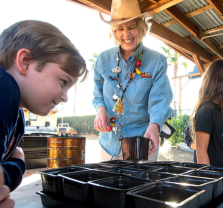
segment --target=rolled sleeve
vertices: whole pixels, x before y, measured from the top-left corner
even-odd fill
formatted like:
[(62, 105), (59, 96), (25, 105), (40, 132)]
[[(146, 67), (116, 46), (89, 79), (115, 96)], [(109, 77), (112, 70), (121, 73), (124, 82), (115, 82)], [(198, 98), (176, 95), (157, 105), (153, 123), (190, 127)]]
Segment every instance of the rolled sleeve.
[(150, 115), (150, 123), (157, 123), (160, 127), (161, 130), (164, 123), (168, 118), (168, 116), (172, 113), (172, 109), (170, 108), (170, 104), (172, 100), (173, 96), (173, 95), (169, 80), (166, 73), (167, 71), (167, 63), (166, 58), (163, 58), (163, 59), (159, 67), (159, 70), (156, 75), (154, 79), (153, 86), (152, 86), (149, 98), (148, 105), (148, 112)]

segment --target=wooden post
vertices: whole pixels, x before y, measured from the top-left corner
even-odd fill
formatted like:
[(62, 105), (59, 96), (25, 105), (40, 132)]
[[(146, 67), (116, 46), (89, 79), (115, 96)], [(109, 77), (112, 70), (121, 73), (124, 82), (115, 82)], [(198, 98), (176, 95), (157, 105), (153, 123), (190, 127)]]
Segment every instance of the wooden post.
[(205, 70), (202, 62), (200, 59), (200, 57), (196, 54), (194, 54), (192, 55), (195, 63), (196, 64), (201, 75), (203, 74)]

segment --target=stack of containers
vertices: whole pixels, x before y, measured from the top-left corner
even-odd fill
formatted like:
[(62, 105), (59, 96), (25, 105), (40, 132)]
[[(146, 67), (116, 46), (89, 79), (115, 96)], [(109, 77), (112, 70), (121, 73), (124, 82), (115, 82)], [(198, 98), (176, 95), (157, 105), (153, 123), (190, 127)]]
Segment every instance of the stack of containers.
[(43, 191), (37, 192), (41, 197), (43, 205), (48, 208), (55, 207), (73, 207), (82, 208), (86, 207), (117, 208), (141, 208), (145, 207), (160, 208), (180, 207), (181, 208), (206, 208), (211, 207), (215, 208), (221, 203), (223, 194), (223, 168), (215, 167), (192, 163), (182, 163), (170, 161), (164, 161), (152, 163), (147, 163), (139, 164), (135, 162), (117, 160), (91, 164), (81, 164), (59, 169), (49, 170), (38, 172), (41, 174)]

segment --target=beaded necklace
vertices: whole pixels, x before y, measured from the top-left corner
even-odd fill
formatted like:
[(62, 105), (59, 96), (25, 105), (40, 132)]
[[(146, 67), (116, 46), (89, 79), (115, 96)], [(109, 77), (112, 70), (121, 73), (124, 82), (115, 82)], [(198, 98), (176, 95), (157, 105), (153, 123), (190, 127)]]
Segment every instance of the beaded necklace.
[[(117, 79), (118, 85), (117, 83), (117, 88), (116, 92), (113, 96), (113, 100), (116, 101), (117, 101), (113, 109), (115, 116), (114, 116), (110, 118), (110, 127), (109, 125), (107, 129), (109, 132), (113, 129), (115, 132), (116, 134), (116, 131), (120, 131), (121, 125), (119, 121), (119, 126), (117, 129), (115, 124), (117, 120), (117, 117), (120, 121), (120, 115), (121, 117), (124, 113), (124, 103), (123, 98), (126, 91), (129, 85), (134, 78), (136, 74), (138, 75), (142, 74), (139, 70), (140, 67), (142, 63), (142, 61), (143, 49), (141, 53), (140, 49), (138, 53), (138, 58), (133, 65), (132, 69), (126, 61), (126, 63), (130, 69), (129, 78), (128, 82), (125, 88), (123, 89), (121, 84), (120, 81), (119, 73), (121, 73), (121, 69), (119, 66), (120, 60), (119, 56), (121, 56), (123, 58), (119, 51), (117, 53), (118, 55), (116, 59), (117, 64), (115, 68), (112, 69), (112, 72), (118, 75), (116, 76), (118, 77), (112, 76), (108, 77), (115, 82)], [(122, 95), (120, 99), (117, 95), (117, 93), (120, 88), (122, 91)], [(137, 66), (138, 68), (135, 67)], [(133, 70), (134, 68), (134, 72)]]

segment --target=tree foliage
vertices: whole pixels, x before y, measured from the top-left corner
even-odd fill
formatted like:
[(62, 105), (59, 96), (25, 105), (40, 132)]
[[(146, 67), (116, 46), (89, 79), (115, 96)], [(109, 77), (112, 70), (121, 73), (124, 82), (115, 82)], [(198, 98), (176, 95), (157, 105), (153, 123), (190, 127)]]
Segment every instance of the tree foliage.
[(168, 123), (175, 128), (175, 132), (174, 133), (169, 140), (169, 141), (173, 147), (174, 146), (179, 147), (180, 142), (184, 142), (185, 144), (184, 133), (185, 129), (187, 128), (190, 116), (186, 114), (179, 114), (178, 116), (170, 118), (172, 119), (167, 121), (169, 122)]
[[(161, 47), (166, 54), (167, 55), (166, 57), (168, 62), (168, 66), (172, 65), (174, 63), (178, 63), (178, 61), (181, 56), (181, 55), (174, 51), (168, 48), (166, 48), (163, 46)], [(186, 70), (188, 66), (188, 63), (186, 62), (182, 62), (182, 64), (185, 68)]]

